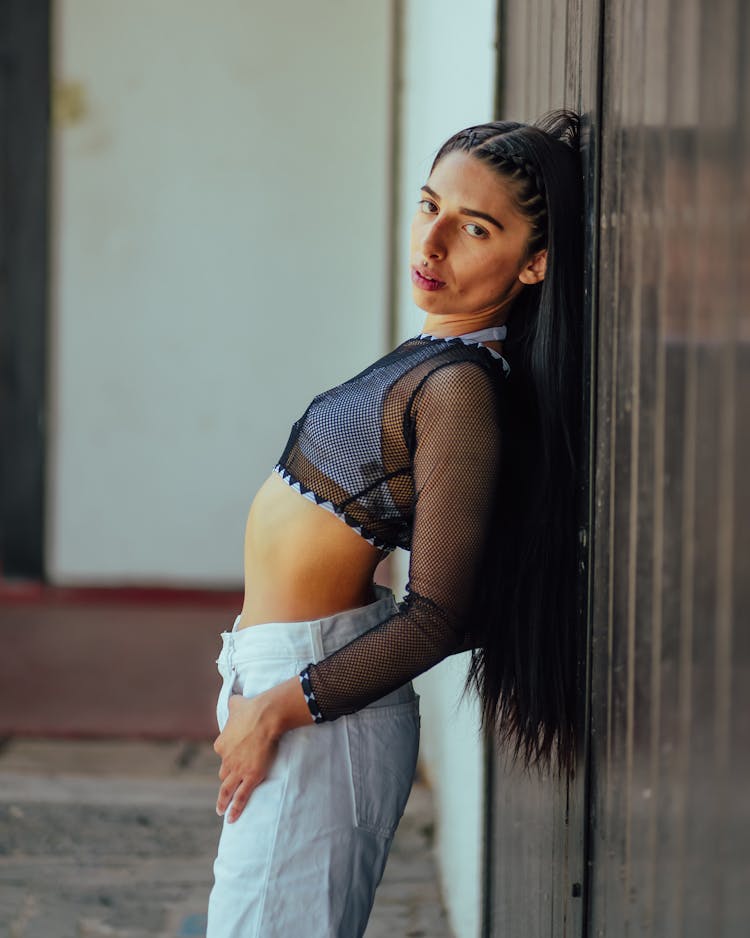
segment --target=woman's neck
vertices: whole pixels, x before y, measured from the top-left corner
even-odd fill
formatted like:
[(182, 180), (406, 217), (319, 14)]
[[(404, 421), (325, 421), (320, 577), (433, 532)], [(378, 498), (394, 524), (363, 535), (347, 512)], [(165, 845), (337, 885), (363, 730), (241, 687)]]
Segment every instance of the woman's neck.
[(471, 316), (459, 316), (427, 314), (422, 332), (439, 338), (459, 336), (502, 325), (505, 319), (504, 315), (498, 317), (498, 311), (494, 310), (490, 313)]
[[(499, 353), (503, 351), (503, 340), (507, 334), (505, 324), (497, 321), (497, 317), (486, 317), (485, 324), (479, 324), (483, 321), (477, 317), (468, 322), (463, 317), (449, 321), (447, 317), (441, 316), (427, 316), (422, 332), (426, 335), (431, 335), (438, 339), (450, 338), (454, 336), (471, 336), (477, 341)], [(436, 320), (434, 328), (430, 328), (430, 323)], [(454, 323), (451, 327), (450, 322)]]

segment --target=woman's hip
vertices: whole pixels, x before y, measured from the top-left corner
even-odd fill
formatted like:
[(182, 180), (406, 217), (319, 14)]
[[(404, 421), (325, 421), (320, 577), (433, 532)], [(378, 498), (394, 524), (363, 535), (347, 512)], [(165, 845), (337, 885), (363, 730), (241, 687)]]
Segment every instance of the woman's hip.
[[(311, 786), (332, 794), (339, 808), (350, 795), (354, 825), (390, 837), (405, 805), (415, 770), (419, 739), (419, 703), (410, 681), (359, 711), (332, 722), (297, 729), (282, 738), (279, 754), (270, 777), (292, 779), (284, 784), (301, 785), (306, 791), (290, 791), (290, 797), (297, 802), (304, 800)], [(370, 605), (311, 622), (267, 623), (223, 634), (223, 648), (217, 662), (223, 681), (217, 705), (218, 728), (223, 729), (228, 717), (228, 701), (232, 693), (252, 697), (296, 675), (312, 661), (318, 661), (389, 617), (397, 607), (390, 591), (378, 587), (378, 599)], [(251, 801), (246, 812), (253, 811)]]
[[(215, 883), (210, 905), (208, 935), (229, 938), (251, 935), (266, 938), (287, 936), (305, 920), (311, 937), (355, 938), (363, 934), (394, 833), (405, 808), (413, 780), (419, 745), (418, 699), (409, 683), (368, 707), (334, 721), (294, 729), (281, 739), (277, 757), (266, 780), (256, 788), (239, 819), (231, 824), (225, 820), (214, 869)], [(257, 686), (251, 668), (246, 689)], [(290, 676), (278, 664), (275, 677)], [(245, 679), (239, 668), (237, 680)]]

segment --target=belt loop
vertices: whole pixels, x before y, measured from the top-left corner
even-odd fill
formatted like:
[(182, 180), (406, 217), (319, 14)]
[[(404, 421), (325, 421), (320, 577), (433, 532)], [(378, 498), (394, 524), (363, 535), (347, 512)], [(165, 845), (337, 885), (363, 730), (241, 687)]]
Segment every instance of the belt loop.
[(227, 647), (228, 665), (230, 672), (234, 670), (235, 648), (235, 638), (233, 633), (229, 633), (228, 636)]
[(323, 646), (321, 621), (312, 621), (309, 625), (313, 657), (313, 662), (316, 663), (326, 656)]
[(234, 636), (229, 632), (221, 632), (222, 648), (216, 662), (219, 667), (220, 672), (224, 675), (224, 669), (228, 675), (232, 671), (234, 662)]

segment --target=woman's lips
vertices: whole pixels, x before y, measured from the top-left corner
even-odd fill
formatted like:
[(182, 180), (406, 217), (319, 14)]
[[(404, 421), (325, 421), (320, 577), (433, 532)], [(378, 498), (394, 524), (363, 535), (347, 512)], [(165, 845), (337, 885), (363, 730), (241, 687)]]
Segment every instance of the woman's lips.
[(412, 267), (412, 271), (411, 278), (413, 283), (421, 289), (428, 291), (433, 291), (438, 290), (445, 286), (445, 282), (435, 278), (425, 271), (424, 273), (416, 267)]

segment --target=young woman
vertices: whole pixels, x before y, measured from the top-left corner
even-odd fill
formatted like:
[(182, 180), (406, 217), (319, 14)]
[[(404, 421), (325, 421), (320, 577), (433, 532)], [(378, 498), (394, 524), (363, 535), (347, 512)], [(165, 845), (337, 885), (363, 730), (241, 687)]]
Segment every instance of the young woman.
[[(363, 933), (393, 835), (412, 784), (418, 745), (418, 704), (409, 681), (451, 653), (473, 648), (469, 680), (478, 690), (486, 723), (498, 729), (525, 762), (570, 765), (574, 756), (576, 502), (581, 258), (581, 200), (577, 118), (568, 112), (554, 112), (533, 125), (497, 121), (460, 131), (441, 147), (418, 199), (411, 236), (411, 277), (415, 302), (426, 314), (423, 331), (347, 382), (316, 397), (294, 426), (280, 461), (253, 501), (245, 530), (245, 602), (217, 662), (224, 681), (218, 704), (220, 777), (217, 811), (225, 816), (209, 909), (208, 938), (268, 938), (300, 932), (308, 938), (355, 938)], [(410, 549), (409, 584), (402, 604), (372, 583), (377, 564), (395, 546)]]

